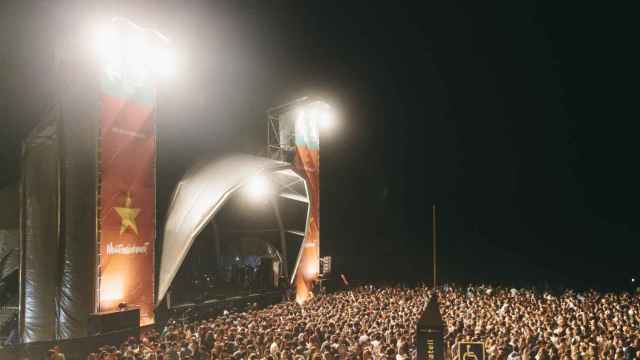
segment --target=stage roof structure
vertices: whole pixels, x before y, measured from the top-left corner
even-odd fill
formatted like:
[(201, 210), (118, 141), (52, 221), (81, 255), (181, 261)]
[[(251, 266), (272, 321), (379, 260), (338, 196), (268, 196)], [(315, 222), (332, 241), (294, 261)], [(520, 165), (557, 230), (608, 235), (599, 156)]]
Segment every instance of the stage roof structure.
[[(306, 227), (309, 221), (309, 194), (305, 179), (293, 170), (292, 164), (252, 155), (235, 154), (201, 161), (188, 170), (176, 187), (168, 210), (164, 231), (156, 306), (162, 302), (191, 247), (198, 235), (215, 216), (234, 193), (253, 182), (258, 177), (267, 177), (272, 187), (269, 196), (304, 204), (306, 209)], [(284, 241), (284, 234), (293, 230), (304, 235), (307, 229), (286, 229), (283, 221), (279, 220), (278, 225)], [(280, 218), (278, 207), (274, 206), (275, 215)]]

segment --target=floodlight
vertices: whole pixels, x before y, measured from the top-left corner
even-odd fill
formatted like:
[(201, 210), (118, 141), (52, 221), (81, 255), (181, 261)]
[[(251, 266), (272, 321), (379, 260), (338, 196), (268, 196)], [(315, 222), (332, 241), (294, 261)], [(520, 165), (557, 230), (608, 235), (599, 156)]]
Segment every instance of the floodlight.
[(153, 57), (153, 61), (151, 65), (154, 72), (162, 76), (170, 76), (174, 74), (176, 66), (175, 52), (168, 48), (159, 48), (154, 50)]
[(176, 62), (174, 52), (168, 39), (163, 35), (155, 31), (140, 27), (128, 20), (120, 18), (114, 18), (111, 22), (97, 29), (94, 46), (100, 61), (109, 75), (127, 78), (135, 83), (140, 83), (146, 81), (150, 75), (157, 75), (161, 77), (167, 77), (174, 74)]
[(148, 77), (148, 69), (143, 65), (145, 64), (137, 63), (133, 63), (129, 65), (129, 70), (130, 80), (131, 80), (136, 84), (144, 84)]
[(132, 32), (124, 34), (123, 39), (126, 43), (126, 48), (127, 52), (126, 55), (129, 61), (135, 63), (147, 63), (147, 44), (145, 43), (145, 39), (142, 33), (138, 32)]
[(105, 67), (111, 68), (116, 67), (119, 69), (122, 55), (117, 32), (115, 28), (111, 26), (104, 26), (97, 29), (95, 33), (94, 46), (99, 59)]
[(252, 199), (264, 199), (271, 191), (269, 182), (265, 176), (261, 175), (256, 175), (251, 178), (247, 183), (245, 187), (246, 192), (248, 196)]
[(308, 103), (299, 107), (296, 112), (297, 118), (299, 122), (307, 122), (317, 125), (316, 129), (329, 130), (335, 126), (335, 113), (332, 107), (326, 103), (321, 101), (313, 101), (315, 102)]
[(320, 115), (319, 122), (320, 127), (324, 130), (328, 130), (334, 127), (335, 125), (335, 115), (333, 111), (330, 107), (328, 107), (322, 111)]

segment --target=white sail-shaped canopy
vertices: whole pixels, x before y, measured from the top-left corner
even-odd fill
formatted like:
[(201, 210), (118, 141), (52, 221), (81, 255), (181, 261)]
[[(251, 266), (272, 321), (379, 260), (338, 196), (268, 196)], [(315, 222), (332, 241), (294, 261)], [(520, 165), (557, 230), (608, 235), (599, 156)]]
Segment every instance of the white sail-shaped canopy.
[[(234, 193), (247, 184), (256, 176), (268, 177), (271, 183), (277, 187), (271, 196), (307, 204), (307, 225), (309, 216), (308, 211), (309, 198), (305, 179), (292, 170), (291, 164), (257, 156), (238, 154), (200, 162), (190, 169), (176, 187), (168, 210), (164, 231), (160, 270), (157, 304), (161, 303), (196, 238)], [(288, 229), (280, 222), (280, 230), (282, 234), (293, 229)]]

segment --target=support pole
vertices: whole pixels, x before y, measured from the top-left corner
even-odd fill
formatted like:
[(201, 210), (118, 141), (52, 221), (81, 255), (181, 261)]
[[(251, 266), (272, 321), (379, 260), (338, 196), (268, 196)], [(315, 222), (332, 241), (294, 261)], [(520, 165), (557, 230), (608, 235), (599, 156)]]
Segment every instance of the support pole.
[(20, 249), (19, 276), (19, 300), (18, 323), (18, 331), (21, 344), (25, 336), (25, 319), (26, 297), (25, 290), (26, 254), (26, 235), (25, 231), (26, 223), (25, 213), (26, 209), (26, 198), (25, 194), (26, 188), (26, 168), (25, 164), (26, 152), (26, 146), (25, 141), (22, 141), (21, 146), (20, 170), (19, 189), (19, 239)]
[(437, 254), (436, 221), (436, 205), (434, 204), (432, 208), (432, 232), (433, 230), (432, 236), (433, 242), (432, 240), (433, 246), (433, 283), (434, 289), (437, 285)]

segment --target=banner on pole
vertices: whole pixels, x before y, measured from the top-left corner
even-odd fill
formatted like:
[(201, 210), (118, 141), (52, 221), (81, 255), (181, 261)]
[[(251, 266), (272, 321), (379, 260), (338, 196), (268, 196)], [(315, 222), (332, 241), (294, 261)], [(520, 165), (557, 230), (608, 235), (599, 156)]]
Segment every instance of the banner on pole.
[(140, 307), (141, 325), (153, 323), (154, 285), (155, 203), (156, 130), (154, 117), (155, 95), (152, 89), (139, 86), (128, 87), (118, 79), (105, 76), (103, 83), (103, 93), (101, 106), (99, 156), (99, 215), (98, 312), (116, 310), (120, 304)]
[(295, 279), (296, 291), (296, 301), (301, 303), (307, 300), (311, 295), (311, 290), (314, 282), (318, 276), (320, 263), (320, 215), (319, 211), (320, 191), (320, 182), (319, 127), (318, 120), (313, 116), (309, 116), (302, 112), (298, 116), (295, 122), (295, 136), (296, 154), (295, 163), (297, 170), (304, 174), (307, 182), (310, 204), (309, 220), (302, 248)]

